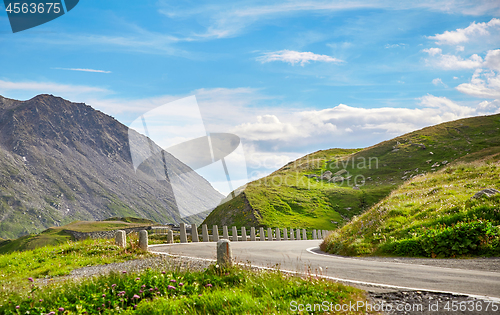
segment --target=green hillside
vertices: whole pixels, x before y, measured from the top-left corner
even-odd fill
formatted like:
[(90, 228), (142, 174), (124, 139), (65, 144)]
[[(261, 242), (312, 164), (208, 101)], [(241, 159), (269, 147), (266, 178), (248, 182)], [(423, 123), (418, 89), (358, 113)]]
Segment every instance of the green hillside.
[(65, 243), (74, 239), (70, 234), (66, 232), (67, 230), (79, 232), (87, 232), (106, 231), (144, 226), (148, 226), (155, 222), (146, 219), (134, 218), (133, 217), (119, 218), (115, 217), (102, 221), (76, 221), (66, 225), (58, 227), (52, 227), (38, 234), (32, 234), (26, 235), (14, 240), (0, 240), (0, 254), (10, 253), (16, 251), (32, 250), (40, 247), (49, 246), (54, 246)]
[[(315, 152), (288, 164), (265, 178), (249, 183), (243, 192), (234, 199), (217, 207), (203, 222), (209, 225), (215, 224), (222, 225), (280, 227), (301, 227), (333, 230), (345, 224), (355, 215), (359, 215), (383, 199), (405, 182), (413, 178), (436, 172), (458, 159), (465, 161), (473, 161), (500, 151), (500, 114), (463, 119), (425, 128), (364, 149), (332, 149)], [(327, 171), (331, 171), (331, 176), (321, 177)]]
[(321, 246), (323, 250), (336, 254), (349, 255), (387, 255), (443, 257), (486, 255), (500, 256), (500, 193), (488, 197), (472, 198), (477, 192), (487, 188), (500, 189), (500, 153), (491, 156), (488, 162), (458, 163), (439, 172), (414, 179), (406, 183), (368, 211), (328, 237)]

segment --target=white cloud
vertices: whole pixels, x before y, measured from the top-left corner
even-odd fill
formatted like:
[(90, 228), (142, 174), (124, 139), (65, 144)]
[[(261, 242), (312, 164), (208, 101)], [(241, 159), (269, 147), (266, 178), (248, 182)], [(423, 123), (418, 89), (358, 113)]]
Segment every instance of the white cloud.
[(33, 93), (39, 93), (64, 94), (69, 93), (72, 95), (78, 94), (93, 93), (97, 92), (102, 93), (109, 93), (110, 91), (104, 88), (87, 86), (77, 85), (62, 84), (50, 82), (36, 82), (30, 81), (20, 82), (16, 82), (0, 80), (0, 92), (13, 91), (28, 91), (33, 94)]
[(445, 83), (444, 84), (440, 78), (436, 78), (432, 80), (432, 82), (435, 86), (442, 85), (445, 87), (448, 87)]
[(488, 51), (486, 56), (485, 59), (484, 66), (494, 70), (500, 71), (500, 49), (495, 49), (497, 50), (492, 50)]
[(101, 70), (92, 69), (80, 68), (53, 68), (56, 69), (62, 70), (75, 71), (87, 72), (98, 73), (111, 73), (111, 71)]
[(490, 35), (490, 30), (497, 31), (500, 29), (500, 19), (494, 18), (487, 22), (477, 23), (475, 22), (471, 23), (467, 28), (463, 29), (458, 29), (454, 31), (446, 31), (441, 34), (437, 34), (433, 36), (430, 36), (427, 38), (435, 40), (437, 45), (454, 45), (467, 42), (473, 37), (486, 36)]
[(406, 48), (407, 44), (401, 43), (397, 44), (387, 44), (384, 46), (386, 49), (391, 48), (396, 48), (400, 47), (402, 48)]
[(424, 49), (423, 52), (427, 52), (430, 56), (441, 55), (442, 53), (442, 49), (438, 48), (430, 48), (428, 49)]
[(500, 113), (500, 100), (496, 100), (492, 101), (484, 101), (478, 104), (477, 108), (480, 112), (484, 112), (486, 114), (492, 113), (492, 112), (496, 113)]
[(477, 69), (474, 73), (469, 83), (463, 83), (456, 87), (457, 90), (463, 93), (473, 96), (483, 98), (493, 98), (500, 99), (500, 76), (493, 71), (485, 71), (481, 69)]
[(238, 35), (254, 24), (264, 21), (274, 21), (279, 18), (304, 13), (330, 14), (336, 12), (348, 10), (371, 9), (394, 10), (409, 10), (413, 9), (434, 11), (452, 14), (474, 15), (479, 16), (486, 13), (490, 15), (500, 14), (500, 5), (498, 1), (456, 0), (437, 1), (433, 0), (413, 1), (403, 1), (391, 0), (385, 1), (363, 0), (341, 1), (307, 0), (279, 0), (271, 2), (236, 0), (229, 3), (225, 2), (221, 4), (212, 3), (205, 5), (201, 4), (195, 7), (183, 8), (181, 3), (164, 0), (160, 0), (160, 13), (170, 18), (183, 20), (192, 16), (196, 16), (197, 24), (205, 25), (205, 32), (197, 32), (190, 35), (194, 39), (212, 39), (233, 37)]
[(457, 46), (456, 49), (456, 51), (464, 51), (465, 49), (465, 47), (463, 46)]
[(447, 70), (468, 69), (472, 69), (480, 67), (483, 65), (483, 59), (479, 55), (475, 54), (466, 59), (459, 56), (447, 54), (438, 54), (436, 58), (430, 61), (428, 59), (427, 62), (434, 66)]
[(270, 52), (263, 55), (257, 58), (257, 60), (263, 63), (274, 61), (281, 61), (289, 63), (293, 65), (299, 63), (303, 66), (311, 61), (326, 62), (330, 62), (339, 63), (344, 61), (330, 56), (325, 55), (321, 55), (310, 52), (302, 52), (286, 50), (279, 50), (281, 51)]

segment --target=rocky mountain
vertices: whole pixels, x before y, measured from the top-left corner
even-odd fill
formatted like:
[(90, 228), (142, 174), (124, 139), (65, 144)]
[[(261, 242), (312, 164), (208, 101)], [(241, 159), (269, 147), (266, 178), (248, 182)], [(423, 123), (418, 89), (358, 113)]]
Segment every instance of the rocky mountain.
[[(179, 214), (169, 180), (157, 180), (140, 167), (135, 171), (132, 162), (129, 144), (129, 128), (113, 118), (84, 104), (71, 102), (51, 95), (40, 95), (26, 101), (21, 101), (0, 97), (0, 237), (12, 238), (78, 220), (99, 220), (114, 216), (131, 216), (147, 218), (159, 222), (177, 222), (200, 223), (209, 211), (182, 218)], [(217, 205), (223, 196), (219, 193), (203, 178), (193, 172), (181, 187), (187, 192), (199, 192), (196, 197), (189, 200), (194, 209), (208, 209)], [(165, 165), (189, 173), (190, 168), (165, 152)], [(136, 141), (142, 137), (149, 146), (156, 145), (140, 134), (131, 132)]]

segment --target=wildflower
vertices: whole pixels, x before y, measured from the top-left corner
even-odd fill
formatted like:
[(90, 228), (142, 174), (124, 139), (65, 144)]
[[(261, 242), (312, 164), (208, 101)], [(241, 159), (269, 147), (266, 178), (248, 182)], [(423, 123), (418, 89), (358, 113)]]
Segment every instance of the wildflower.
[(139, 293), (141, 294), (145, 291), (142, 290), (140, 290)]
[(181, 282), (180, 284), (179, 282), (179, 286), (182, 286), (185, 285)]
[(105, 298), (106, 296), (106, 294), (102, 294), (102, 297)]
[(52, 311), (51, 312), (46, 315), (55, 315), (55, 313), (56, 312)]
[(126, 274), (127, 272), (126, 271), (122, 271), (122, 274)]
[(176, 283), (176, 280), (172, 279), (172, 280), (169, 281), (175, 283)]
[(34, 281), (32, 277), (30, 277), (27, 279), (31, 282), (35, 282)]
[(20, 309), (20, 306), (18, 305), (14, 308), (19, 309)]
[(138, 299), (141, 297), (139, 295), (135, 294), (134, 295), (132, 298), (134, 299)]
[(146, 286), (147, 285), (143, 285), (140, 287), (144, 289)]
[(169, 285), (168, 284), (167, 289), (172, 290), (174, 290), (177, 289), (173, 286)]
[(112, 286), (110, 287), (114, 288), (118, 285), (116, 284), (112, 284)]
[(150, 293), (151, 292), (155, 290), (152, 288), (149, 289)]
[(212, 287), (212, 284), (206, 284), (205, 287)]
[(61, 312), (65, 311), (64, 310), (63, 306), (62, 308), (61, 306), (58, 310)]
[(137, 305), (134, 305), (133, 308), (135, 311), (137, 307)]
[(162, 274), (166, 274), (166, 272), (164, 271), (162, 271)]
[(39, 302), (43, 302), (43, 299), (39, 299)]
[(138, 277), (134, 280), (139, 281), (140, 279), (140, 277)]

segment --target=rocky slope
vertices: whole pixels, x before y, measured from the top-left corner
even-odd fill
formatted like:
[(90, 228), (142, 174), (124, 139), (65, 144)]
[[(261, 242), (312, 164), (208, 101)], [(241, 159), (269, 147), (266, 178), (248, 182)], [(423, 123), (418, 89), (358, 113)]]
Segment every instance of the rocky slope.
[[(0, 97), (0, 237), (13, 238), (77, 220), (98, 220), (114, 216), (131, 216), (148, 218), (158, 222), (200, 222), (207, 213), (202, 213), (182, 219), (178, 212), (171, 186), (168, 181), (157, 180), (141, 170), (134, 171), (130, 154), (128, 128), (113, 118), (84, 104), (73, 103), (50, 95), (40, 95), (26, 101), (19, 101)], [(203, 209), (217, 205), (222, 196), (204, 179), (194, 173), (184, 185), (186, 192), (198, 191), (201, 197), (190, 200), (194, 209)], [(189, 168), (170, 155), (166, 154), (167, 166), (181, 170)]]

